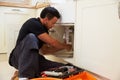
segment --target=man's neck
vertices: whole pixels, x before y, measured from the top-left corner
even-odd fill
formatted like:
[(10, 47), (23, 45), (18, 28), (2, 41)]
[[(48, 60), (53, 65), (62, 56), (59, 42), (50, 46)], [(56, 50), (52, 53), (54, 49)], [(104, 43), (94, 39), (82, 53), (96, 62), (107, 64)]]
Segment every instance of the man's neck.
[(39, 19), (43, 26), (44, 24), (45, 26), (45, 23), (44, 19), (40, 18)]

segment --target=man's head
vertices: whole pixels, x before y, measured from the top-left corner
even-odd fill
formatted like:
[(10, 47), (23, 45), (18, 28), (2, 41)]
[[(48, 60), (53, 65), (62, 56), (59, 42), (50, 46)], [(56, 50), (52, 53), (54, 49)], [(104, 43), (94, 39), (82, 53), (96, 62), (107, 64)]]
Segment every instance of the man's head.
[(53, 7), (47, 7), (43, 9), (40, 15), (42, 24), (46, 26), (48, 29), (52, 28), (57, 21), (60, 17), (60, 15), (58, 11), (58, 10)]

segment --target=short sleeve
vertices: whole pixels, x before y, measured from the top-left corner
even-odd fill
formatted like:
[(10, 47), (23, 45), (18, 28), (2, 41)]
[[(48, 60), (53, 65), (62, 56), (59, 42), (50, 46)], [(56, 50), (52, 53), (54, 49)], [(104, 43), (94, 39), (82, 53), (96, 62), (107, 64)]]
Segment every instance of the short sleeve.
[(31, 34), (32, 33), (36, 35), (37, 36), (48, 31), (46, 29), (45, 27), (46, 26), (44, 26), (38, 21), (34, 21), (36, 20), (32, 21), (31, 20), (30, 24), (29, 28), (30, 26), (29, 30)]

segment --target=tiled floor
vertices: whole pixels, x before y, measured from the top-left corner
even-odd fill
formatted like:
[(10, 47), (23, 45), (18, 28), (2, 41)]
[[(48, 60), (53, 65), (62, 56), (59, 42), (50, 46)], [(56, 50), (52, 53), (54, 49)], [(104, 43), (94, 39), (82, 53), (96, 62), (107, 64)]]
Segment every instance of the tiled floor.
[(0, 80), (10, 80), (10, 79), (14, 72), (16, 70), (8, 64), (8, 56), (5, 54), (0, 54)]

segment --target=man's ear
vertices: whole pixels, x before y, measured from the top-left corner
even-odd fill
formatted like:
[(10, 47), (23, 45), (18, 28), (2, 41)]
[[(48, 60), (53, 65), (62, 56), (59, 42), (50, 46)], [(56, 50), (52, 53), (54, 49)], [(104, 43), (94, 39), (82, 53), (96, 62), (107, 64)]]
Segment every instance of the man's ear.
[(46, 16), (43, 20), (43, 23), (46, 24), (48, 20), (48, 18)]
[(46, 17), (43, 19), (46, 21), (48, 21), (48, 18)]
[(49, 19), (46, 17), (45, 17), (44, 21), (45, 19), (45, 23), (47, 23)]

